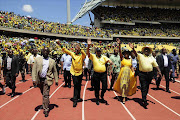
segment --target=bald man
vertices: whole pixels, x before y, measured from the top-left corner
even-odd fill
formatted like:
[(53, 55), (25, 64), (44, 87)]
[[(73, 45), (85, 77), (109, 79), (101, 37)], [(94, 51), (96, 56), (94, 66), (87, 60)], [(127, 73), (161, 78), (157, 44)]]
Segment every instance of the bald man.
[(39, 87), (43, 96), (43, 106), (42, 104), (44, 111), (45, 117), (48, 117), (49, 113), (49, 102), (50, 104), (49, 97), (50, 87), (53, 83), (55, 79), (56, 85), (57, 87), (58, 85), (58, 75), (56, 67), (56, 63), (54, 59), (49, 58), (49, 52), (51, 51), (47, 47), (42, 50), (42, 55), (44, 56), (36, 58), (33, 66), (32, 73), (32, 79), (34, 84)]

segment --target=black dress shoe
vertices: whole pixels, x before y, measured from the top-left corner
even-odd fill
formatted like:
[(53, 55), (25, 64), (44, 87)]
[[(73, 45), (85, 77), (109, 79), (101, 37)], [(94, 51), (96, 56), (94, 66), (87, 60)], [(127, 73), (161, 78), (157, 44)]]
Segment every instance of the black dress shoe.
[(77, 101), (73, 102), (73, 107), (76, 107), (77, 105)]
[(157, 86), (156, 90), (159, 90), (159, 86)]
[(48, 117), (49, 116), (49, 112), (48, 111), (44, 111), (45, 117)]
[(96, 104), (99, 105), (99, 100), (96, 100)]
[(12, 93), (11, 96), (12, 99), (15, 95), (15, 93)]
[(173, 77), (172, 82), (175, 83), (175, 79)]
[(170, 90), (166, 90), (166, 92), (171, 93)]
[(146, 106), (150, 104), (146, 102), (148, 101), (144, 101), (144, 105), (146, 108)]

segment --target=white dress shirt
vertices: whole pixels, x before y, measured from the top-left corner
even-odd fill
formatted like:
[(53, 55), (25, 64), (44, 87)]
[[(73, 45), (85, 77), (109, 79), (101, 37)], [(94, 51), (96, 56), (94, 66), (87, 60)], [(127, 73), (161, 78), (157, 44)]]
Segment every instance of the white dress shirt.
[(132, 66), (133, 68), (137, 68), (137, 59), (135, 58), (133, 59), (132, 57)]
[(7, 69), (10, 70), (11, 70), (11, 66), (12, 58), (11, 59), (8, 55), (7, 62)]
[(67, 69), (65, 70), (70, 71), (71, 66), (72, 62), (72, 57), (70, 55), (64, 54), (63, 54), (61, 58), (61, 62), (63, 62), (63, 70)]
[(47, 70), (48, 72), (49, 62), (49, 58), (45, 59), (43, 57), (43, 67), (42, 72), (40, 76), (42, 78), (46, 78)]
[(164, 63), (164, 67), (168, 67), (168, 58), (166, 53), (164, 56), (163, 54)]
[(89, 59), (87, 55), (84, 61), (85, 63), (85, 64), (84, 68), (88, 68)]

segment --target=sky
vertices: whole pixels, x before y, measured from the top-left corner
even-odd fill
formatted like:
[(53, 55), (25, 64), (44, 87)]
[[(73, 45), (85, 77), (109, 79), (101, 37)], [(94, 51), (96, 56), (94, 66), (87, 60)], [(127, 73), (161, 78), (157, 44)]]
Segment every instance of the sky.
[[(16, 14), (24, 15), (25, 16), (29, 15), (32, 17), (33, 17), (47, 21), (58, 22), (62, 23), (66, 23), (67, 21), (67, 15), (66, 0), (0, 0), (0, 10), (4, 11), (13, 12)], [(71, 21), (79, 11), (81, 7), (82, 7), (86, 0), (70, 0), (71, 4), (70, 3), (71, 11)], [(90, 26), (90, 21), (89, 16), (87, 13), (86, 15), (74, 22), (73, 24), (83, 25), (86, 26)], [(92, 20), (94, 20), (94, 15), (91, 13)]]

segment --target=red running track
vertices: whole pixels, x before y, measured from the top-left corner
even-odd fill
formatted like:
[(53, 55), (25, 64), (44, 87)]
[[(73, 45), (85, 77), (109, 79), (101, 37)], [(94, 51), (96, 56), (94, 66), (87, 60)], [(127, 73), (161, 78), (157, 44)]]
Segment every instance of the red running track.
[[(141, 93), (139, 89), (137, 89), (137, 93), (129, 98), (128, 96), (128, 102), (127, 100), (124, 106), (118, 99), (122, 98), (116, 93), (112, 91), (106, 91), (105, 96), (106, 103), (102, 103), (98, 106), (96, 105), (95, 100), (94, 91), (89, 90), (91, 82), (82, 80), (81, 97), (84, 100), (79, 102), (76, 108), (72, 108), (73, 104), (72, 100), (74, 87), (68, 88), (63, 87), (64, 83), (63, 79), (59, 79), (59, 86), (52, 85), (50, 92), (50, 108), (51, 110), (48, 118), (44, 118), (43, 110), (40, 110), (42, 102), (42, 96), (39, 89), (31, 87), (32, 85), (31, 76), (27, 75), (26, 78), (30, 79), (24, 83), (19, 83), (20, 77), (18, 77), (16, 83), (18, 82), (16, 92), (19, 94), (13, 98), (7, 95), (12, 91), (8, 88), (6, 88), (6, 95), (0, 95), (0, 112), (1, 120), (28, 120), (32, 119), (39, 120), (45, 119), (54, 120), (60, 120), (58, 119), (67, 120), (108, 120), (110, 119), (117, 120), (121, 119), (126, 120), (136, 119), (138, 120), (167, 119), (176, 120), (180, 119), (180, 83), (176, 82), (174, 83), (170, 82), (171, 93), (165, 92), (165, 82), (166, 81), (162, 80), (160, 90), (156, 90), (156, 84), (150, 84), (149, 94), (147, 97), (149, 105), (146, 107), (149, 109), (145, 109), (142, 105), (141, 97)], [(62, 75), (59, 76), (62, 78)], [(108, 84), (109, 87), (109, 81)]]

